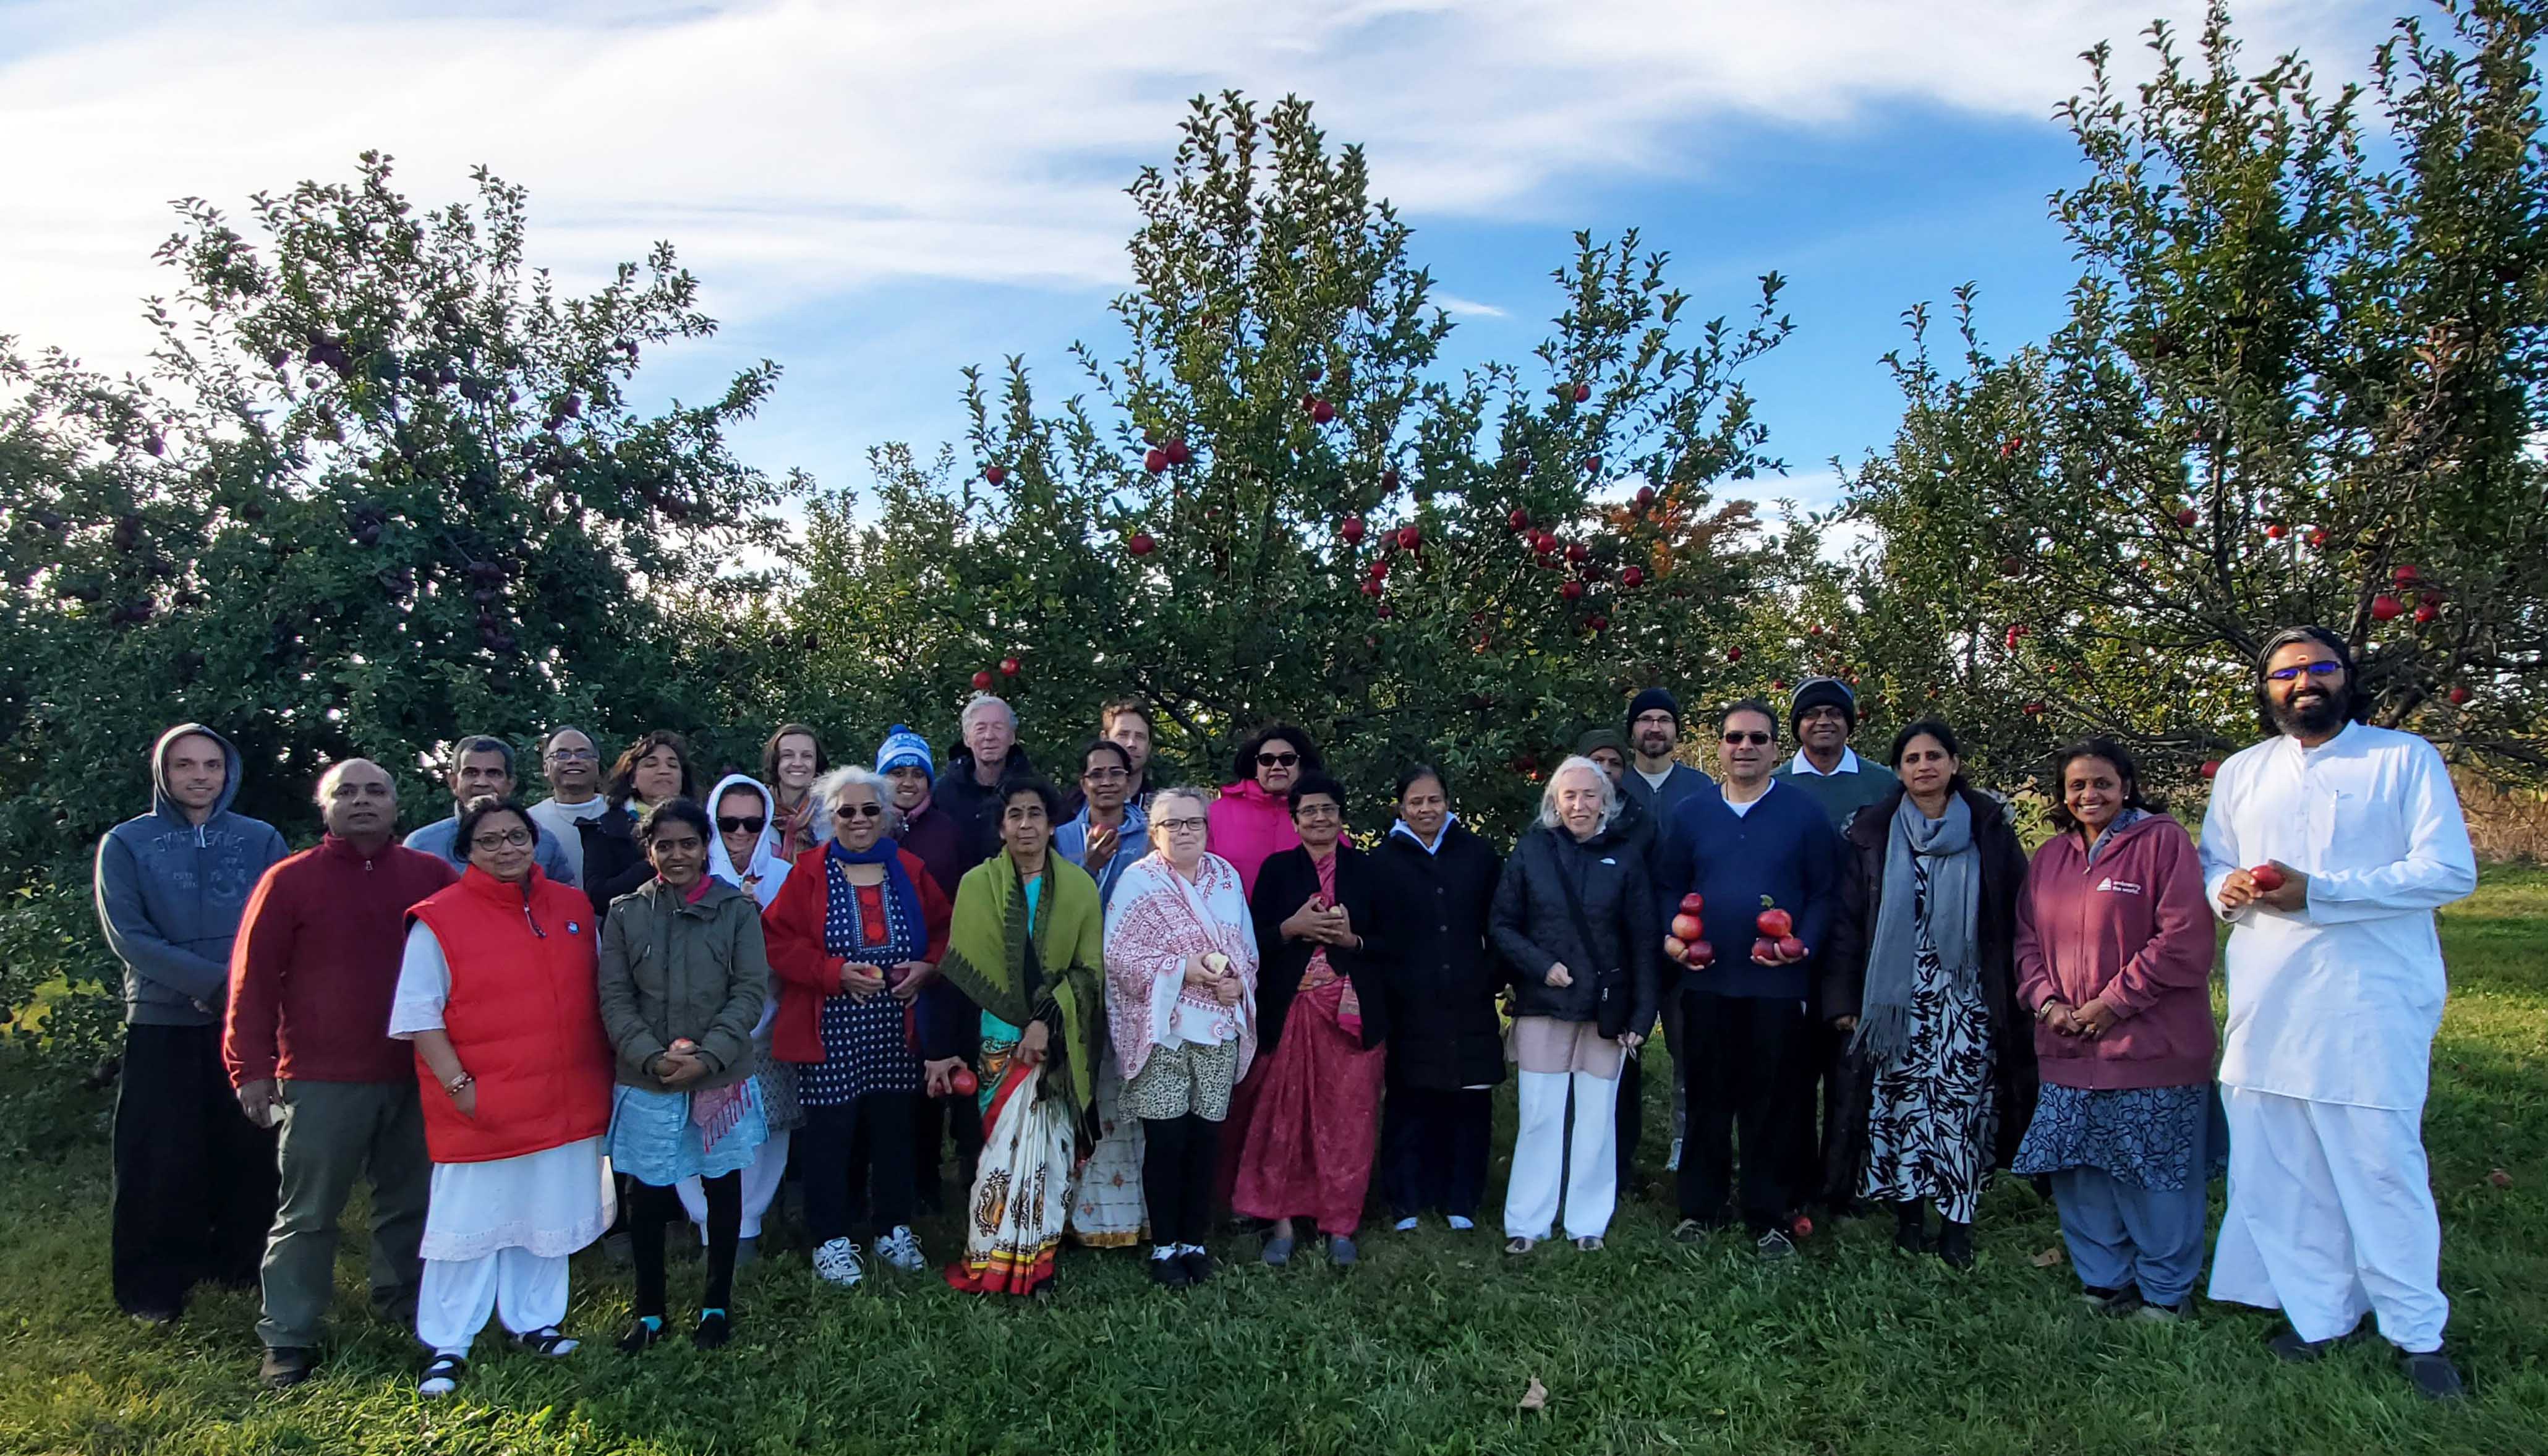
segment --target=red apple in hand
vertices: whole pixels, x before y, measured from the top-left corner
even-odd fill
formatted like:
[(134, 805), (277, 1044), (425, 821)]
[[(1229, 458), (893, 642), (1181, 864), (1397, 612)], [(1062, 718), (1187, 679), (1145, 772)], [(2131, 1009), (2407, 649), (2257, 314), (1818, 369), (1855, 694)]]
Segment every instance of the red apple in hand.
[(1787, 960), (1803, 959), (1807, 953), (1807, 949), (1800, 940), (1791, 934), (1777, 938), (1776, 947), (1780, 957)]
[(1688, 944), (1677, 936), (1667, 936), (1663, 943), (1664, 953), (1668, 958), (1677, 963), (1687, 963)]
[(1684, 895), (1680, 902), (1678, 909), (1680, 913), (1695, 916), (1703, 912), (1704, 904), (1703, 897), (1698, 893), (1693, 891)]
[(1701, 966), (1711, 963), (1714, 957), (1712, 944), (1703, 940), (1695, 940), (1687, 944), (1684, 963), (1693, 966)]
[(1756, 918), (1756, 928), (1761, 936), (1773, 941), (1793, 935), (1792, 917), (1786, 910), (1772, 906), (1763, 910)]
[(2271, 894), (2281, 889), (2287, 882), (2287, 878), (2280, 868), (2271, 863), (2251, 867), (2250, 876), (2255, 889), (2261, 894)]
[(955, 1093), (965, 1096), (973, 1096), (978, 1092), (979, 1084), (978, 1078), (969, 1066), (960, 1066), (950, 1074), (949, 1083)]
[(1672, 936), (1684, 943), (1699, 939), (1703, 933), (1703, 926), (1699, 917), (1684, 912), (1674, 916), (1670, 927)]
[(1774, 941), (1764, 938), (1757, 939), (1752, 950), (1752, 958), (1757, 962), (1774, 965), (1777, 960), (1777, 947)]

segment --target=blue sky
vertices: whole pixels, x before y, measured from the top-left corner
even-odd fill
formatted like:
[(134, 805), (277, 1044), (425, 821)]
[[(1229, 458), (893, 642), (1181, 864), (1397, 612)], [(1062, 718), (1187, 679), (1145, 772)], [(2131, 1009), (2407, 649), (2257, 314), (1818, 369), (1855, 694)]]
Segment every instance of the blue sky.
[[(1526, 356), (1559, 303), (1547, 277), (1578, 229), (1641, 228), (1703, 317), (1745, 309), (1761, 272), (1784, 273), (1797, 334), (1750, 377), (1792, 482), (1762, 490), (1819, 506), (1834, 499), (1830, 457), (1852, 462), (1887, 441), (1898, 404), (1878, 357), (1902, 341), (1901, 310), (1975, 280), (1994, 345), (2037, 339), (2055, 322), (2074, 268), (2045, 200), (2080, 170), (2052, 109), (2085, 75), (2076, 52), (2105, 38), (2138, 70), (2137, 32), (2154, 15), (2194, 16), (2181, 0), (1791, 0), (1775, 7), (1678, 0), (948, 0), (935, 6), (783, 3), (636, 10), (607, 4), (158, 5), (0, 0), (0, 134), (44, 142), (0, 149), (0, 331), (129, 368), (146, 343), (135, 300), (167, 284), (147, 263), (174, 196), (199, 193), (241, 213), (248, 192), (346, 172), (357, 149), (388, 148), (419, 202), (458, 196), (475, 161), (532, 189), (532, 254), (575, 283), (666, 236), (703, 278), (719, 340), (649, 357), (649, 386), (696, 398), (741, 360), (769, 356), (787, 366), (776, 402), (736, 443), (751, 462), (858, 486), (868, 447), (892, 438), (927, 448), (958, 432), (957, 368), (1022, 352), (1056, 392), (1074, 384), (1064, 346), (1081, 337), (1111, 355), (1132, 174), (1170, 153), (1184, 97), (1224, 87), (1311, 96), (1332, 139), (1366, 145), (1378, 190), (1398, 200), (1442, 293), (1482, 308), (1460, 311), (1451, 363)], [(2253, 59), (2298, 45), (2332, 75), (2355, 75), (2394, 8), (2342, 0), (2249, 0), (2236, 11)]]

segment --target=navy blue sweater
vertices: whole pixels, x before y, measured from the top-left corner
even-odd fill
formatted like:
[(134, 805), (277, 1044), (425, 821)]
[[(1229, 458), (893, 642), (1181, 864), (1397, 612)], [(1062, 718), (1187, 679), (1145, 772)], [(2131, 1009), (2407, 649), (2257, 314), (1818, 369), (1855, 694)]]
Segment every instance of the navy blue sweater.
[(1694, 890), (1705, 899), (1701, 919), (1716, 958), (1710, 966), (1684, 971), (1683, 988), (1706, 994), (1753, 998), (1807, 1000), (1812, 958), (1778, 968), (1757, 964), (1750, 958), (1764, 896), (1790, 913), (1797, 937), (1814, 953), (1823, 950), (1837, 906), (1841, 843), (1820, 803), (1804, 791), (1773, 779), (1770, 789), (1741, 816), (1728, 806), (1718, 785), (1710, 784), (1678, 807), (1661, 851), (1664, 882), (1670, 887), (1663, 903), (1675, 911), (1682, 896)]

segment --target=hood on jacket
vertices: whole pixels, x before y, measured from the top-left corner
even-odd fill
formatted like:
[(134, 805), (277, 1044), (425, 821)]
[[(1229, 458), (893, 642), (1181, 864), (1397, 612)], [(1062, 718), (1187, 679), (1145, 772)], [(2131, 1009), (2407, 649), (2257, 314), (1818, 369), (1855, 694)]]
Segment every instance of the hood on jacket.
[(173, 743), (184, 736), (199, 735), (210, 738), (222, 747), (226, 763), (225, 782), (207, 818), (216, 817), (228, 810), (239, 789), (241, 774), (241, 757), (233, 744), (223, 735), (200, 723), (190, 721), (170, 727), (154, 742), (150, 759), (152, 790), (151, 811), (160, 816), (184, 820), (184, 811), (169, 792), (166, 774), (166, 755)]
[[(774, 793), (751, 775), (729, 773), (714, 785), (704, 804), (711, 821), (707, 859), (708, 874), (724, 884), (740, 888), (745, 874), (756, 877), (755, 898), (764, 909), (774, 899), (790, 868), (789, 863), (778, 855), (777, 810)], [(765, 823), (746, 866), (738, 870), (727, 852), (722, 835), (714, 826), (717, 808), (729, 791), (745, 787), (757, 794), (764, 808)]]

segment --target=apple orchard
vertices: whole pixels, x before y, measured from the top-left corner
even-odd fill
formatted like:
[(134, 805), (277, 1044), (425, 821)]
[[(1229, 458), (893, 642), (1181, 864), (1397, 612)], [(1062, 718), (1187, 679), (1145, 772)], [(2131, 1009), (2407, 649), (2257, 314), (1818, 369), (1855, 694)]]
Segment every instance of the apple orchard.
[[(1234, 738), (1268, 717), (1306, 728), (1368, 811), (1407, 763), (1439, 764), (1464, 817), (1509, 830), (1566, 745), (1650, 682), (1672, 686), (1692, 713), (1827, 673), (1858, 684), (1865, 741), (1927, 712), (1965, 732), (1970, 775), (1998, 789), (2030, 782), (2057, 743), (2094, 730), (2134, 741), (2163, 787), (2254, 738), (2251, 654), (2280, 625), (2317, 620), (2356, 645), (2373, 713), (2501, 777), (2537, 774), (2548, 566), (2540, 440), (2547, 425), (2548, 189), (2529, 10), (2470, 6), (2437, 35), (2406, 24), (2360, 95), (2328, 96), (2297, 61), (2243, 68), (2223, 16), (2186, 45), (2162, 30), (2147, 87), (2120, 88), (2102, 48), (2063, 115), (2079, 143), (2080, 179), (2051, 202), (2082, 268), (2061, 328), (2012, 353), (1986, 347), (1974, 290), (1906, 316), (1900, 428), (1857, 464), (1831, 516), (1761, 510), (1782, 467), (1743, 378), (1789, 334), (1776, 274), (1722, 310), (1691, 300), (1638, 234), (1583, 235), (1550, 273), (1562, 306), (1529, 358), (1455, 371), (1412, 232), (1298, 100), (1197, 99), (1166, 162), (1141, 172), (1112, 344), (1077, 346), (1058, 392), (1017, 359), (964, 373), (965, 437), (934, 448), (882, 444), (857, 488), (748, 468), (723, 437), (778, 385), (766, 360), (707, 403), (649, 414), (629, 403), (645, 353), (714, 330), (668, 243), (589, 297), (563, 299), (528, 261), (528, 198), (482, 170), (475, 203), (418, 211), (373, 154), (351, 179), (256, 198), (243, 225), (192, 199), (159, 256), (177, 287), (150, 307), (163, 341), (146, 376), (114, 381), (57, 354), (0, 344), (0, 488), (5, 486), (0, 995), (16, 1011), (66, 968), (75, 992), (100, 985), (85, 890), (88, 847), (146, 792), (142, 729), (181, 713), (224, 725), (255, 765), (238, 807), (304, 832), (313, 765), (359, 753), (393, 766), (411, 803), (432, 797), (416, 750), (484, 731), (525, 743), (559, 720), (622, 741), (651, 726), (683, 731), (711, 764), (750, 764), (773, 723), (809, 720), (844, 759), (901, 721), (946, 745), (968, 693), (999, 690), (1045, 764), (1092, 731), (1102, 699), (1135, 692), (1155, 704), (1160, 755), (1195, 779), (1220, 781)], [(114, 1008), (79, 993), (49, 1001), (47, 1036), (90, 1046)]]

